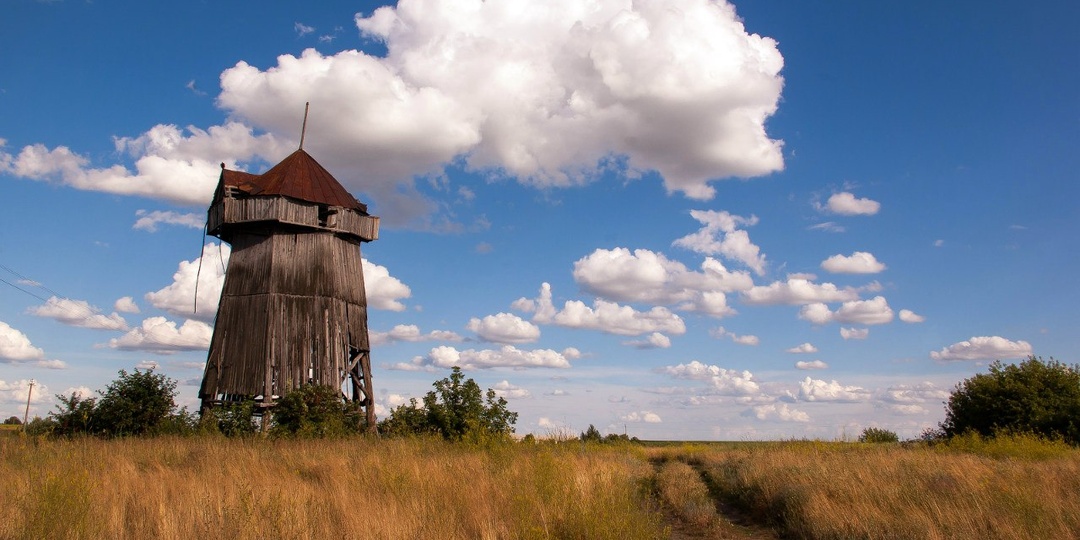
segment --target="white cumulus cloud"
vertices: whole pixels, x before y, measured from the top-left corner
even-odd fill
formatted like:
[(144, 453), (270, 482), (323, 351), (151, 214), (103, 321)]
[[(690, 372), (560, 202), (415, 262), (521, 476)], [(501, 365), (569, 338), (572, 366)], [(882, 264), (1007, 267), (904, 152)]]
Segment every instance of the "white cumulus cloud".
[(646, 311), (638, 311), (629, 306), (625, 306), (599, 299), (590, 307), (583, 302), (575, 300), (566, 301), (562, 309), (558, 311), (553, 304), (551, 286), (543, 282), (538, 299), (521, 298), (512, 304), (515, 309), (533, 313), (533, 321), (542, 324), (552, 324), (563, 327), (595, 330), (616, 335), (635, 336), (658, 332), (668, 334), (683, 335), (686, 330), (684, 321), (665, 307), (658, 306)]
[(127, 322), (117, 312), (107, 315), (103, 314), (100, 309), (83, 300), (76, 300), (52, 296), (43, 305), (31, 308), (27, 312), (36, 316), (50, 318), (67, 325), (83, 328), (106, 330), (124, 330), (128, 329)]
[(708, 382), (716, 392), (722, 395), (743, 396), (755, 395), (760, 393), (760, 388), (757, 382), (753, 380), (752, 372), (744, 371), (729, 370), (713, 365), (707, 365), (695, 360), (685, 364), (680, 364), (663, 368), (662, 372), (679, 379), (695, 380)]
[(17, 403), (26, 404), (28, 400), (32, 403), (40, 403), (52, 399), (52, 394), (46, 385), (39, 381), (35, 381), (31, 390), (31, 379), (23, 379), (9, 382), (0, 379), (0, 403)]
[(531, 397), (531, 393), (527, 389), (511, 384), (508, 380), (504, 380), (491, 387), (497, 396), (509, 399), (522, 399)]
[(756, 286), (742, 293), (741, 298), (744, 303), (754, 305), (773, 305), (782, 304), (793, 305), (849, 301), (858, 299), (858, 291), (851, 288), (841, 289), (831, 283), (814, 283), (811, 278), (803, 276), (789, 276), (785, 282), (777, 281), (765, 286)]
[(678, 309), (702, 312), (715, 316), (734, 315), (734, 310), (727, 306), (724, 293), (745, 290), (753, 286), (752, 277), (745, 271), (730, 271), (718, 260), (708, 256), (702, 264), (700, 272), (690, 270), (682, 263), (668, 259), (664, 254), (644, 249), (615, 248), (611, 249), (599, 249), (574, 263), (573, 278), (586, 291), (609, 300), (629, 302), (642, 302), (658, 305), (678, 305)]
[(743, 345), (755, 346), (760, 343), (759, 337), (752, 335), (739, 335), (729, 331), (721, 326), (710, 331), (711, 336), (718, 339), (730, 339), (735, 343)]
[(880, 273), (886, 269), (886, 265), (878, 261), (872, 253), (856, 251), (851, 256), (846, 256), (838, 254), (830, 257), (821, 263), (821, 268), (829, 272), (834, 273), (869, 274)]
[(136, 314), (140, 313), (140, 309), (134, 300), (132, 296), (125, 296), (116, 300), (114, 304), (114, 310), (118, 312)]
[(840, 327), (840, 333), (841, 337), (846, 340), (861, 340), (866, 339), (869, 335), (869, 329), (865, 328), (852, 328)]
[(752, 226), (757, 224), (758, 219), (755, 215), (748, 218), (731, 214), (725, 211), (712, 211), (692, 210), (690, 215), (704, 226), (699, 231), (675, 240), (673, 245), (707, 255), (719, 255), (742, 263), (759, 275), (765, 274), (765, 256), (760, 253), (760, 248), (750, 241), (748, 233), (738, 226)]
[(574, 348), (559, 352), (549, 349), (523, 350), (508, 344), (498, 349), (460, 350), (450, 346), (434, 347), (427, 355), (415, 357), (409, 364), (399, 364), (392, 367), (399, 369), (422, 369), (426, 367), (449, 368), (456, 366), (470, 370), (508, 367), (513, 368), (570, 368), (569, 360), (578, 352)]
[(857, 300), (845, 302), (836, 310), (832, 311), (823, 303), (814, 303), (803, 306), (799, 313), (799, 318), (806, 320), (814, 324), (820, 325), (832, 322), (853, 324), (872, 325), (885, 324), (891, 322), (893, 318), (893, 311), (888, 305), (886, 299), (881, 295), (869, 300)]
[(899, 312), (899, 318), (902, 322), (909, 323), (921, 323), (925, 321), (925, 317), (917, 314), (910, 310), (906, 309), (901, 309)]
[(156, 232), (159, 224), (175, 225), (197, 229), (202, 229), (206, 221), (205, 213), (203, 215), (192, 213), (181, 213), (174, 211), (149, 211), (140, 209), (135, 212), (138, 218), (134, 224), (133, 229), (140, 230), (144, 230), (148, 232)]
[(872, 396), (869, 390), (856, 386), (844, 386), (834, 380), (828, 382), (806, 377), (800, 384), (799, 399), (803, 401), (816, 402), (859, 402), (866, 401)]
[(147, 293), (144, 298), (155, 307), (174, 315), (206, 322), (214, 321), (224, 282), (225, 272), (231, 252), (230, 246), (225, 243), (208, 243), (203, 248), (201, 256), (189, 261), (185, 260), (179, 263), (171, 284), (157, 291)]
[(829, 367), (827, 363), (821, 360), (814, 360), (810, 361), (799, 361), (795, 363), (795, 368), (802, 370), (819, 370), (826, 369)]
[(620, 420), (627, 422), (641, 423), (639, 422), (648, 423), (662, 423), (661, 417), (657, 414), (650, 411), (636, 411), (620, 416)]
[(815, 346), (810, 343), (806, 342), (792, 348), (786, 349), (786, 352), (796, 354), (810, 354), (818, 352), (818, 350)]
[(206, 131), (189, 125), (185, 130), (173, 125), (157, 125), (138, 137), (122, 137), (114, 139), (118, 153), (131, 155), (134, 160), (135, 172), (119, 164), (97, 169), (92, 166), (89, 159), (74, 152), (65, 145), (50, 149), (40, 144), (29, 145), (13, 156), (0, 152), (0, 173), (41, 181), (54, 181), (77, 189), (151, 198), (184, 205), (208, 205), (220, 175), (220, 162), (231, 168), (237, 168), (237, 162), (259, 156), (286, 156), (292, 144), (281, 145), (271, 134), (254, 135), (252, 128), (237, 122), (230, 122), (222, 126), (213, 126)]
[[(670, 191), (681, 191), (694, 198), (712, 198), (714, 191), (707, 181), (730, 176), (750, 177), (782, 169), (781, 143), (765, 136), (764, 121), (775, 111), (783, 81), (778, 74), (784, 63), (773, 40), (748, 34), (729, 3), (689, 0), (676, 5), (610, 0), (585, 4), (571, 0), (538, 3), (516, 0), (495, 4), (472, 0), (450, 4), (435, 0), (413, 0), (382, 8), (356, 21), (363, 34), (384, 40), (390, 52), (384, 64), (407, 99), (412, 89), (426, 89), (447, 102), (439, 112), (461, 123), (460, 145), (469, 149), (468, 164), (475, 168), (496, 168), (539, 185), (566, 185), (581, 182), (595, 174), (597, 165), (611, 155), (624, 155), (633, 171), (657, 170)], [(363, 67), (358, 61), (349, 68), (357, 72)]]
[(392, 311), (403, 311), (407, 308), (400, 300), (411, 297), (411, 289), (396, 277), (391, 276), (387, 268), (371, 262), (364, 258), (362, 264), (367, 304), (371, 308)]
[(510, 313), (497, 313), (499, 314), (486, 316), (482, 319), (478, 318), (472, 318), (467, 325), (467, 329), (477, 334), (482, 340), (496, 343), (509, 344), (517, 344), (535, 342), (540, 336), (540, 330), (537, 326)]
[(33, 346), (29, 338), (22, 332), (14, 328), (0, 320), (0, 360), (6, 363), (13, 362), (18, 362), (37, 361), (44, 360), (45, 354), (43, 350), (37, 347)]
[[(313, 49), (279, 56), (275, 65), (258, 67), (242, 61), (221, 73), (218, 103), (231, 121), (205, 129), (158, 124), (140, 136), (116, 138), (117, 149), (131, 157), (134, 167), (117, 164), (98, 167), (66, 147), (27, 146), (15, 155), (0, 153), (0, 171), (27, 178), (58, 181), (73, 187), (202, 206), (208, 203), (218, 177), (218, 162), (276, 162), (295, 148), (302, 103), (311, 102), (307, 148), (350, 189), (368, 192), (388, 221), (407, 223), (435, 212), (437, 205), (423, 197), (412, 183), (415, 176), (438, 175), (446, 165), (462, 159), (468, 169), (513, 177), (532, 186), (569, 186), (591, 181), (614, 166), (630, 177), (657, 170), (668, 189), (700, 200), (715, 196), (711, 181), (732, 177), (749, 178), (783, 170), (782, 141), (769, 138), (764, 124), (777, 110), (783, 84), (783, 59), (773, 39), (748, 33), (732, 5), (724, 1), (638, 2), (623, 0), (532, 2), (528, 0), (480, 1), (404, 0), (355, 19), (362, 36), (385, 43), (386, 57), (349, 50), (326, 56)], [(296, 22), (298, 36), (315, 30)]]
[(831, 195), (826, 204), (825, 209), (829, 212), (842, 215), (875, 215), (880, 209), (880, 203), (867, 198), (858, 198), (853, 194), (849, 192), (842, 192)]
[(901, 384), (890, 387), (885, 391), (882, 397), (883, 401), (900, 404), (907, 404), (933, 402), (941, 403), (949, 398), (950, 392), (943, 389), (930, 382), (924, 382), (912, 385)]
[(1025, 341), (1012, 341), (999, 336), (981, 336), (971, 338), (967, 340), (955, 343), (938, 351), (930, 352), (930, 358), (937, 360), (998, 360), (1022, 358), (1031, 355), (1033, 351), (1031, 344)]
[(810, 418), (808, 414), (783, 403), (775, 403), (756, 406), (747, 411), (747, 416), (752, 416), (760, 420), (767, 420), (774, 419), (786, 422), (809, 422)]
[(623, 344), (640, 349), (647, 349), (668, 348), (671, 346), (671, 342), (670, 338), (658, 332), (655, 332), (645, 337), (646, 339), (623, 342)]
[(143, 351), (159, 354), (171, 354), (179, 351), (200, 350), (208, 350), (213, 332), (213, 328), (208, 324), (195, 320), (186, 320), (179, 328), (175, 322), (168, 320), (164, 317), (151, 317), (144, 320), (140, 327), (134, 328), (119, 338), (114, 338), (108, 341), (108, 347), (122, 350)]
[(451, 331), (437, 330), (427, 333), (422, 333), (417, 325), (396, 325), (389, 331), (385, 332), (369, 331), (369, 339), (372, 346), (379, 345), (385, 345), (396, 342), (450, 341), (455, 342), (464, 341), (462, 337), (456, 333)]

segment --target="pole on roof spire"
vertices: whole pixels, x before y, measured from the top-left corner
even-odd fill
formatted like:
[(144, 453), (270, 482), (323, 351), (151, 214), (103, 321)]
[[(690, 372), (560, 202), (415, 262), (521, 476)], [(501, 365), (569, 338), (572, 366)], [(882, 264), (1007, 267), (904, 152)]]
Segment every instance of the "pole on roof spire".
[(308, 111), (310, 102), (305, 102), (305, 110), (300, 141), (299, 145), (299, 149), (303, 150), (303, 145), (306, 132), (306, 126), (308, 115)]

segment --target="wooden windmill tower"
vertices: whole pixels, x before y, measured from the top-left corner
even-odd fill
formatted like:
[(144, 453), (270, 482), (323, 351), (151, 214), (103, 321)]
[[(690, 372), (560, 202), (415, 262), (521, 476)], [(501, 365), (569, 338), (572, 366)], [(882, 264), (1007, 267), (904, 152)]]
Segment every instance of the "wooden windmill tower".
[(303, 149), (303, 136), (298, 150), (260, 176), (224, 168), (208, 213), (207, 232), (231, 244), (232, 249), (199, 396), (204, 410), (219, 404), (255, 398), (260, 412), (266, 411), (284, 394), (305, 384), (318, 384), (341, 388), (344, 398), (364, 407), (369, 430), (375, 426), (365, 288), (362, 272), (360, 244), (378, 239), (379, 218), (369, 215), (366, 208)]

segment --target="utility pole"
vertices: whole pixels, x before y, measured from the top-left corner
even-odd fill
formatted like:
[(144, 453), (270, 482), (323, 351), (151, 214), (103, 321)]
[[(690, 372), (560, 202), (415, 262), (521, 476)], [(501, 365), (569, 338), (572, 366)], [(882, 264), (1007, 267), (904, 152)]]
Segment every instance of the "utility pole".
[(28, 393), (26, 408), (24, 413), (23, 426), (23, 432), (25, 433), (27, 429), (28, 417), (28, 413), (32, 394), (32, 390), (35, 383), (35, 379), (30, 379)]

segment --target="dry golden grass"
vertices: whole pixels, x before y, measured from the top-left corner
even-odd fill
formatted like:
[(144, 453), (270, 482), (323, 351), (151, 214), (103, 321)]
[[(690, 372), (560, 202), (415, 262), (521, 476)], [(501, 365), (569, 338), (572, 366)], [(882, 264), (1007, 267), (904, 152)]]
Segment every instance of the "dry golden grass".
[(697, 470), (682, 461), (667, 461), (660, 465), (656, 478), (657, 493), (663, 502), (684, 521), (700, 528), (712, 528), (719, 519), (715, 507), (715, 503)]
[(91, 439), (57, 441), (11, 438), (0, 441), (0, 497), (9, 517), (0, 523), (0, 538), (229, 538), (483, 539), (506, 538), (659, 538), (665, 536), (658, 513), (646, 509), (651, 466), (625, 449), (583, 449), (574, 445), (512, 445), (481, 448), (429, 440), (234, 440), (211, 438), (165, 438), (106, 441)]
[(975, 454), (946, 447), (936, 448), (813, 442), (752, 446), (696, 454), (697, 464), (729, 498), (755, 514), (759, 520), (774, 523), (790, 537), (819, 539), (988, 538), (1017, 539), (1080, 538), (1080, 452), (1073, 449), (1045, 451), (1045, 444), (1021, 441), (1011, 452), (991, 444), (981, 448), (983, 454), (1011, 454), (1003, 457)]
[[(651, 539), (669, 535), (652, 500), (653, 491), (688, 524), (713, 537), (760, 537), (766, 530), (734, 528), (716, 510), (714, 496), (741, 508), (753, 521), (775, 525), (786, 537), (815, 539), (1080, 538), (1080, 449), (1014, 437), (990, 442), (971, 437), (935, 447), (814, 442), (668, 446), (641, 451), (629, 446), (561, 444), (454, 445), (435, 440), (289, 440), (190, 438), (46, 440), (5, 436), (0, 439), (0, 500), (8, 515), (0, 524), (0, 538), (208, 538), (538, 539), (542, 538)], [(655, 473), (649, 458), (661, 464)]]

